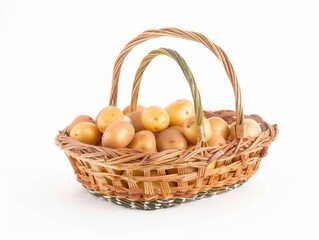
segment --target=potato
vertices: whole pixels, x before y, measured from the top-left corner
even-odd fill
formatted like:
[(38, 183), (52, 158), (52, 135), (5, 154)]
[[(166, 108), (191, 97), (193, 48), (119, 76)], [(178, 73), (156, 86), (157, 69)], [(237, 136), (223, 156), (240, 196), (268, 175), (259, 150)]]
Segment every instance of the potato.
[(137, 111), (135, 111), (129, 114), (128, 115), (128, 116), (131, 120), (133, 126), (135, 130), (135, 132), (138, 132), (142, 130), (146, 130), (145, 129), (142, 123), (141, 118), (143, 111), (141, 110)]
[(145, 130), (143, 130), (136, 133), (135, 134), (133, 139), (128, 146), (128, 148), (134, 149), (146, 152), (153, 153), (151, 152), (156, 152), (156, 140), (154, 135), (151, 131)]
[[(196, 118), (194, 117), (189, 117), (184, 123), (183, 128), (183, 132), (189, 143), (194, 144), (198, 143), (197, 142), (199, 133), (198, 132), (198, 127), (196, 123)], [(212, 133), (211, 127), (209, 122), (208, 119), (204, 117), (203, 119), (204, 123), (205, 136), (207, 140), (211, 137)]]
[[(131, 112), (131, 106), (129, 105), (125, 107), (122, 111), (125, 115), (129, 115)], [(144, 111), (142, 110), (146, 109), (146, 107), (142, 105), (137, 105), (136, 110), (133, 112), (138, 111)]]
[(172, 126), (167, 129), (174, 129), (178, 131), (183, 134), (183, 127), (179, 126)]
[(212, 131), (217, 133), (221, 135), (225, 140), (227, 140), (230, 134), (229, 126), (228, 125), (226, 121), (219, 117), (212, 117), (208, 119), (210, 123)]
[(167, 128), (169, 124), (170, 120), (169, 115), (166, 110), (160, 107), (156, 106), (151, 106), (143, 111), (141, 118), (142, 123), (146, 130), (148, 130), (154, 132), (158, 132), (163, 130)]
[[(246, 138), (249, 137), (256, 137), (262, 133), (261, 127), (260, 126), (255, 120), (246, 118), (248, 119), (244, 119), (244, 123), (246, 126), (246, 132), (244, 137)], [(235, 123), (232, 123), (230, 127), (231, 138), (234, 139), (235, 137)]]
[(194, 110), (194, 106), (192, 102), (188, 100), (182, 99), (180, 100), (178, 100), (168, 105), (165, 109), (168, 113), (170, 118), (170, 122), (169, 125), (172, 126), (183, 126), (184, 122), (190, 117), (194, 116), (195, 114)]
[(68, 128), (68, 131), (71, 132), (71, 131), (75, 125), (76, 125), (81, 122), (90, 122), (95, 124), (95, 122), (93, 118), (87, 115), (80, 115), (76, 117), (71, 123)]
[(170, 149), (174, 149), (183, 150), (187, 149), (187, 141), (183, 134), (178, 131), (178, 130), (170, 128), (167, 129), (162, 131), (158, 134), (158, 135), (156, 139), (157, 141), (157, 147), (158, 151), (161, 151)]
[(216, 132), (213, 132), (211, 138), (207, 141), (207, 145), (210, 146), (211, 146), (217, 147), (222, 146), (226, 144), (225, 138), (224, 140), (223, 136)]
[(101, 132), (103, 133), (108, 126), (112, 123), (118, 120), (123, 120), (125, 115), (124, 115), (120, 109), (114, 106), (108, 106), (100, 111), (96, 119), (96, 123)]
[(102, 137), (102, 144), (104, 147), (115, 148), (123, 148), (127, 146), (130, 143), (134, 136), (135, 132), (134, 128), (131, 124), (126, 121), (122, 120), (118, 120), (110, 124), (105, 130)]
[(97, 145), (100, 141), (101, 137), (101, 133), (98, 128), (94, 123), (90, 122), (80, 122), (73, 127), (70, 133), (70, 137), (79, 141), (83, 143), (94, 145)]

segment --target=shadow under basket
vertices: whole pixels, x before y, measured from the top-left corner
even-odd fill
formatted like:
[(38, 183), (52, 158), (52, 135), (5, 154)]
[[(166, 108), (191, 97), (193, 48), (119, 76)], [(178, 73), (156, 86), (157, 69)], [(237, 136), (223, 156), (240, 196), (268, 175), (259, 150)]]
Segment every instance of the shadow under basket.
[[(131, 105), (131, 111), (136, 109), (140, 83), (144, 70), (152, 59), (161, 54), (173, 58), (180, 66), (190, 86), (194, 102), (196, 121), (199, 130), (203, 128), (203, 118), (220, 117), (230, 125), (234, 125), (235, 137), (229, 139), (225, 145), (216, 147), (207, 146), (201, 131), (196, 145), (185, 150), (167, 150), (154, 153), (149, 153), (127, 148), (115, 149), (85, 144), (70, 137), (68, 127), (58, 133), (56, 137), (56, 143), (66, 154), (79, 182), (91, 193), (106, 200), (128, 208), (150, 210), (171, 207), (183, 203), (226, 192), (240, 186), (255, 174), (259, 167), (261, 160), (267, 153), (269, 146), (276, 138), (278, 134), (277, 124), (272, 125), (267, 123), (259, 115), (243, 115), (240, 87), (234, 70), (225, 52), (202, 34), (173, 28), (165, 28), (156, 30), (149, 30), (142, 33), (127, 44), (115, 62), (110, 100), (109, 105), (116, 106), (117, 102), (118, 83), (121, 69), (124, 59), (135, 46), (149, 39), (164, 36), (170, 36), (199, 42), (205, 45), (221, 61), (230, 80), (235, 94), (236, 111), (227, 110), (215, 111), (203, 111), (199, 92), (192, 74), (184, 60), (177, 52), (167, 49), (161, 49), (153, 51), (144, 58), (136, 74), (133, 85)], [(244, 121), (247, 117), (253, 119), (260, 125), (262, 133), (255, 137), (246, 137)]]

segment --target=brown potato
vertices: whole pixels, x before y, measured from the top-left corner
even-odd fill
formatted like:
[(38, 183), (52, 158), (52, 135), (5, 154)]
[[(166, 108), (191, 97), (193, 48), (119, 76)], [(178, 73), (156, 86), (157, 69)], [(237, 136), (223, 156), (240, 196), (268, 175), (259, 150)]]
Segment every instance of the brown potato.
[(178, 131), (183, 134), (183, 127), (181, 126), (172, 126), (167, 129), (174, 129)]
[[(122, 111), (125, 115), (129, 115), (131, 112), (131, 106), (129, 105), (125, 107)], [(142, 111), (146, 109), (146, 107), (142, 105), (137, 105), (136, 110), (133, 112), (138, 111)]]
[(131, 120), (133, 126), (135, 130), (135, 132), (138, 132), (142, 130), (146, 130), (145, 129), (142, 123), (141, 118), (143, 111), (141, 110), (137, 111), (135, 111), (129, 114), (128, 115), (128, 116)]
[(183, 134), (178, 131), (178, 130), (170, 128), (167, 129), (162, 131), (158, 134), (158, 135), (156, 139), (157, 141), (157, 147), (158, 151), (161, 151), (170, 149), (174, 149), (183, 150), (187, 149), (187, 141)]

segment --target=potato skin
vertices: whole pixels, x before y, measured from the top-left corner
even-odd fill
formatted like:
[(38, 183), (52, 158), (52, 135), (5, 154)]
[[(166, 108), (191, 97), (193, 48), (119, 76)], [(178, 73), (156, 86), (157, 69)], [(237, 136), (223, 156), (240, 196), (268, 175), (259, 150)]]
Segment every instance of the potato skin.
[(107, 107), (102, 109), (98, 114), (96, 119), (96, 123), (101, 132), (104, 133), (105, 129), (112, 123), (118, 120), (123, 120), (125, 115), (123, 113), (120, 109), (114, 106), (109, 106)]
[(139, 111), (135, 111), (129, 114), (128, 115), (128, 116), (131, 120), (133, 126), (135, 130), (135, 132), (139, 132), (140, 131), (145, 130), (145, 129), (142, 123), (141, 118), (143, 111), (141, 110), (137, 110)]
[(157, 143), (157, 147), (158, 151), (161, 151), (170, 149), (174, 149), (183, 150), (187, 149), (187, 141), (183, 134), (177, 130), (173, 128), (169, 128), (165, 130), (164, 130), (158, 134), (157, 139), (156, 137)]
[(134, 128), (131, 124), (124, 120), (119, 120), (110, 124), (105, 130), (102, 137), (102, 146), (115, 149), (118, 148), (123, 148), (127, 146), (130, 143), (134, 136), (135, 132)]
[(216, 132), (213, 132), (211, 138), (207, 141), (207, 145), (210, 146), (218, 147), (222, 146), (226, 144), (226, 142), (223, 136)]
[(194, 106), (192, 102), (188, 100), (184, 99), (180, 99), (180, 100), (175, 101), (167, 106), (165, 109), (168, 113), (170, 118), (170, 122), (169, 126), (183, 126), (184, 122), (190, 117), (194, 116), (195, 115)]
[(83, 143), (94, 145), (97, 145), (100, 141), (101, 137), (101, 133), (98, 128), (94, 123), (90, 122), (81, 122), (79, 123), (73, 127), (70, 133), (70, 137), (79, 141)]
[[(131, 106), (129, 105), (125, 107), (122, 111), (125, 115), (127, 115), (131, 114)], [(135, 112), (136, 111), (144, 111), (142, 110), (146, 109), (146, 107), (142, 105), (137, 105)]]
[(169, 125), (170, 120), (169, 115), (166, 110), (158, 106), (151, 106), (143, 111), (141, 118), (142, 123), (145, 129), (154, 132), (159, 132), (167, 128)]
[[(196, 124), (196, 119), (195, 117), (191, 117), (185, 121), (183, 127), (183, 132), (185, 136), (189, 143), (194, 144), (196, 144), (198, 139), (198, 127)], [(204, 117), (203, 119), (204, 123), (204, 128), (207, 140), (209, 140), (212, 134), (212, 132), (210, 124), (207, 118)]]
[(157, 151), (156, 146), (156, 140), (154, 135), (151, 131), (145, 130), (143, 130), (136, 133), (135, 134), (133, 139), (128, 146), (128, 148), (134, 149), (146, 152), (152, 153)]
[(220, 134), (226, 141), (229, 138), (230, 134), (230, 130), (228, 125), (226, 121), (219, 117), (212, 117), (208, 119), (210, 123), (212, 131), (217, 133)]
[(71, 132), (71, 131), (75, 125), (76, 125), (81, 122), (90, 122), (95, 124), (95, 122), (93, 118), (88, 115), (80, 115), (76, 117), (70, 124), (68, 128), (68, 131)]

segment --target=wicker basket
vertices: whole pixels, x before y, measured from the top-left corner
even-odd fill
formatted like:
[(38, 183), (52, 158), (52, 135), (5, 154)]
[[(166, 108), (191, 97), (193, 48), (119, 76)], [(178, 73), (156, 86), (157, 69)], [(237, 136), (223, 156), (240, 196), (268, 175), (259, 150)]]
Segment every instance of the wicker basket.
[[(159, 55), (166, 55), (174, 59), (180, 66), (190, 86), (193, 97), (197, 122), (199, 133), (197, 145), (187, 150), (168, 150), (150, 154), (126, 148), (122, 149), (112, 149), (99, 146), (94, 146), (81, 143), (69, 137), (68, 126), (56, 136), (56, 144), (63, 149), (69, 160), (80, 183), (92, 193), (105, 199), (128, 208), (152, 210), (174, 206), (178, 204), (229, 191), (242, 184), (255, 174), (258, 169), (261, 159), (266, 155), (271, 142), (279, 135), (277, 125), (270, 125), (257, 115), (243, 115), (240, 86), (232, 66), (225, 52), (203, 35), (195, 32), (186, 31), (174, 28), (164, 28), (157, 30), (149, 30), (142, 33), (127, 44), (117, 59), (114, 66), (112, 86), (109, 105), (117, 106), (118, 82), (122, 65), (125, 58), (132, 49), (139, 44), (153, 38), (168, 36), (196, 41), (205, 45), (222, 63), (234, 90), (236, 111), (227, 110), (217, 111), (203, 111), (199, 92), (191, 72), (184, 60), (177, 52), (167, 49), (160, 49), (150, 52), (143, 60), (136, 74), (133, 86), (132, 94), (131, 109), (136, 109), (140, 83), (144, 70), (153, 58)], [(227, 144), (221, 147), (209, 147), (205, 145), (205, 133), (201, 127), (203, 116), (208, 117), (217, 116), (222, 118), (229, 124), (235, 124), (235, 139), (227, 141)], [(262, 132), (258, 137), (252, 138), (245, 137), (244, 118), (252, 118), (260, 124)], [(133, 175), (133, 170), (139, 170), (143, 172), (142, 176)], [(197, 170), (189, 171), (190, 167)]]

